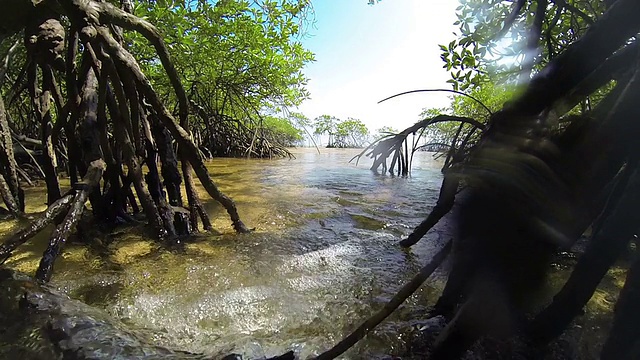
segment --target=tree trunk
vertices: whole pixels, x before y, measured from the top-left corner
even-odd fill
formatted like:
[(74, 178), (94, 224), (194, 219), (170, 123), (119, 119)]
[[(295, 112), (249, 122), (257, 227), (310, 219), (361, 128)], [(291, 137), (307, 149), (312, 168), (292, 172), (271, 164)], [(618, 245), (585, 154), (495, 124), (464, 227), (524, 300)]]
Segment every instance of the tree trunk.
[(50, 109), (49, 91), (44, 91), (40, 99), (41, 103), (40, 110), (42, 114), (41, 121), (41, 135), (43, 143), (43, 166), (42, 166), (46, 176), (47, 190), (47, 204), (51, 204), (61, 197), (56, 168), (54, 145), (52, 142), (52, 119)]
[(168, 130), (161, 124), (157, 121), (151, 121), (151, 129), (153, 136), (156, 141), (157, 150), (162, 163), (161, 172), (164, 186), (166, 187), (170, 205), (173, 206), (183, 206), (183, 202), (181, 192), (181, 185), (182, 179), (178, 167), (178, 160), (173, 147), (172, 137)]
[(66, 72), (65, 76), (67, 92), (68, 103), (70, 107), (69, 118), (65, 125), (65, 132), (67, 139), (67, 145), (69, 162), (68, 167), (68, 174), (72, 185), (78, 181), (78, 176), (77, 172), (80, 161), (81, 154), (75, 134), (75, 128), (79, 118), (79, 106), (80, 100), (77, 85), (77, 73), (75, 60), (78, 49), (78, 34), (76, 26), (72, 25), (69, 33), (66, 58)]
[(530, 80), (535, 61), (536, 56), (538, 56), (540, 52), (538, 48), (540, 36), (541, 36), (543, 22), (545, 18), (547, 4), (547, 0), (536, 0), (536, 8), (533, 23), (527, 36), (525, 54), (520, 75), (520, 83), (525, 84)]
[[(81, 146), (82, 161), (85, 165), (81, 168), (86, 169), (89, 164), (96, 160), (104, 158), (100, 145), (100, 125), (98, 119), (98, 108), (99, 104), (98, 83), (95, 73), (93, 69), (89, 69), (83, 86), (81, 92), (81, 100), (79, 110), (81, 122), (78, 130)], [(103, 220), (107, 218), (107, 214), (106, 208), (99, 190), (99, 184), (97, 188), (90, 191), (89, 199), (96, 219)], [(86, 175), (82, 172), (81, 177)]]

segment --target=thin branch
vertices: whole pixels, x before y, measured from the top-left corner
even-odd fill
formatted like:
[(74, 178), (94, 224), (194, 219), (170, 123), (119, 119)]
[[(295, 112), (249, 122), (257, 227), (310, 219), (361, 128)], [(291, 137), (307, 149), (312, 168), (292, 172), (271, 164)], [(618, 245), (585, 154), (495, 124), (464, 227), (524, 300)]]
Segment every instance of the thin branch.
[(372, 316), (363, 323), (354, 331), (332, 348), (316, 357), (314, 360), (329, 360), (334, 359), (349, 349), (368, 334), (372, 330), (392, 313), (426, 281), (448, 255), (452, 246), (452, 241), (448, 241), (444, 247), (437, 252), (430, 262), (426, 265), (406, 284), (393, 297), (380, 311)]
[(0, 87), (4, 83), (5, 77), (11, 61), (11, 57), (14, 55), (18, 48), (18, 46), (21, 42), (20, 38), (19, 37), (9, 49), (3, 60), (1, 65), (0, 66)]
[(555, 0), (554, 2), (559, 6), (561, 6), (567, 9), (567, 10), (583, 19), (587, 24), (591, 25), (595, 22), (588, 15), (570, 3), (565, 0)]
[(468, 94), (459, 91), (448, 89), (421, 89), (419, 90), (413, 90), (400, 93), (391, 96), (379, 101), (378, 104), (396, 97), (408, 94), (422, 92), (449, 92), (468, 97), (482, 106), (489, 114), (489, 115), (493, 115), (493, 113), (486, 105), (476, 98)]
[(562, 11), (564, 8), (562, 4), (558, 4), (555, 15), (547, 26), (546, 36), (546, 40), (548, 52), (549, 59), (552, 59), (555, 55), (552, 42), (553, 38), (552, 36), (552, 32), (561, 17)]
[(515, 21), (520, 14), (527, 0), (517, 0), (516, 4), (509, 15), (505, 20), (503, 27), (495, 36), (494, 38), (498, 39), (504, 36), (512, 26)]
[(40, 166), (38, 162), (33, 155), (31, 151), (24, 146), (20, 141), (16, 139), (16, 142), (27, 154), (33, 162), (35, 167), (36, 167), (43, 179), (46, 179), (46, 176), (43, 170)]

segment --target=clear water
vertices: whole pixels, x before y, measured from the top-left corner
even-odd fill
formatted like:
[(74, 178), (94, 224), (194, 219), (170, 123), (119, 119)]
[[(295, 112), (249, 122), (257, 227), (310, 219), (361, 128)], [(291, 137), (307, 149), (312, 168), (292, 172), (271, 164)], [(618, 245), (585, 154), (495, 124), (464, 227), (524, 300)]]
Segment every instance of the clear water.
[[(424, 240), (408, 251), (395, 245), (420, 222), (435, 203), (441, 180), (440, 163), (429, 153), (416, 153), (411, 178), (375, 175), (368, 169), (370, 162), (365, 160), (358, 166), (347, 163), (358, 151), (325, 148), (320, 155), (313, 149), (293, 149), (297, 160), (277, 160), (215, 159), (207, 165), (222, 191), (234, 198), (244, 222), (257, 230), (249, 235), (235, 235), (225, 210), (199, 189), (217, 232), (200, 235), (178, 252), (160, 246), (137, 228), (118, 229), (107, 251), (98, 246), (69, 243), (57, 263), (51, 284), (72, 296), (105, 311), (162, 345), (175, 349), (212, 354), (240, 353), (253, 360), (295, 349), (301, 360), (328, 349), (380, 308), (449, 238), (451, 230), (445, 220), (430, 232)], [(443, 284), (444, 274), (439, 271), (399, 309), (341, 359), (372, 359), (404, 354), (411, 337), (423, 324), (428, 306), (436, 299)], [(585, 316), (579, 317), (565, 335), (579, 359), (596, 359), (606, 337), (618, 291), (623, 286), (626, 265), (622, 263), (610, 271), (585, 309)], [(20, 248), (6, 264), (10, 267), (33, 275), (47, 243), (51, 227)], [(17, 343), (7, 333), (0, 337), (0, 353), (21, 354), (15, 350), (23, 345), (37, 353), (42, 345), (36, 328)], [(573, 260), (564, 260), (551, 269), (547, 291), (540, 300), (541, 304), (550, 300), (568, 276)], [(28, 214), (44, 210), (46, 198), (44, 186), (26, 188)], [(0, 222), (0, 234), (8, 235), (21, 226), (15, 221)]]
[[(190, 351), (214, 354), (233, 351), (251, 357), (275, 355), (293, 349), (304, 359), (329, 348), (381, 307), (435, 252), (447, 239), (446, 223), (434, 230), (420, 243), (407, 251), (395, 245), (425, 217), (436, 200), (441, 180), (440, 163), (429, 153), (416, 153), (411, 178), (375, 175), (368, 169), (371, 161), (365, 160), (357, 166), (347, 163), (356, 150), (322, 149), (319, 155), (315, 149), (294, 149), (295, 160), (215, 159), (209, 163), (210, 172), (221, 189), (235, 200), (242, 218), (256, 232), (246, 235), (235, 235), (224, 210), (199, 190), (218, 233), (203, 235), (179, 252), (160, 247), (137, 230), (121, 229), (106, 252), (71, 243), (56, 266), (52, 283), (72, 296), (105, 310), (133, 327), (151, 333), (159, 344)], [(344, 355), (345, 359), (374, 358), (403, 352), (406, 335), (414, 329), (414, 319), (420, 319), (442, 285), (442, 274), (438, 274), (415, 295), (356, 347)], [(20, 250), (9, 262), (10, 267), (33, 273), (49, 236), (45, 232)], [(33, 211), (41, 208), (45, 194), (40, 188), (28, 190), (28, 196)], [(10, 232), (18, 225), (8, 222), (1, 231)]]

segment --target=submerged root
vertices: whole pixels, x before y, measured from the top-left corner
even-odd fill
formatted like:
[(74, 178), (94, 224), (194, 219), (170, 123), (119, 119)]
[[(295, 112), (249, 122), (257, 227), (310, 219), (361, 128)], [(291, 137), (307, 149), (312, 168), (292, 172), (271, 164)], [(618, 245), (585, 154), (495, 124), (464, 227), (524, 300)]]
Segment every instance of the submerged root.
[(27, 226), (23, 228), (4, 242), (0, 247), (0, 264), (5, 262), (16, 248), (23, 244), (42, 230), (62, 214), (68, 211), (74, 196), (69, 194), (64, 196), (48, 207), (45, 212)]
[(9, 258), (14, 250), (64, 214), (64, 218), (51, 235), (49, 245), (44, 253), (35, 277), (41, 281), (47, 282), (51, 277), (54, 262), (66, 242), (72, 234), (84, 210), (88, 197), (92, 190), (96, 188), (106, 167), (104, 161), (98, 160), (92, 162), (82, 182), (77, 183), (72, 191), (49, 206), (45, 212), (30, 224), (4, 242), (0, 247), (0, 257), (2, 264)]
[[(177, 237), (195, 232), (200, 218), (205, 230), (212, 229), (211, 222), (195, 192), (192, 170), (211, 197), (222, 204), (230, 216), (234, 229), (241, 234), (251, 231), (240, 219), (235, 203), (216, 186), (206, 168), (203, 155), (192, 139), (187, 118), (190, 105), (174, 65), (156, 28), (149, 23), (106, 2), (78, 0), (62, 0), (58, 9), (35, 8), (27, 29), (28, 61), (16, 83), (14, 97), (23, 95), (22, 88), (27, 88), (30, 102), (41, 129), (41, 140), (32, 139), (42, 150), (42, 172), (45, 176), (49, 208), (36, 220), (0, 246), (0, 260), (5, 261), (18, 246), (54, 221), (61, 221), (53, 232), (36, 274), (37, 279), (47, 282), (51, 277), (54, 262), (82, 216), (87, 200), (91, 203), (94, 218), (112, 224), (132, 218), (129, 212), (137, 213), (139, 203), (158, 240), (177, 241)], [(178, 99), (179, 122), (163, 103), (135, 59), (120, 40), (122, 35), (117, 27), (142, 34), (154, 47)], [(17, 184), (17, 169), (10, 150), (11, 138), (5, 112), (0, 101), (0, 130), (3, 134), (0, 155), (0, 194), (13, 213), (19, 215), (24, 207)], [(73, 190), (62, 197), (57, 175), (57, 148), (62, 148)], [(55, 71), (65, 71), (66, 99), (57, 83)], [(182, 177), (188, 198), (188, 210), (181, 198)], [(62, 16), (68, 19), (71, 25), (67, 33), (59, 20)], [(142, 170), (146, 160), (149, 171), (145, 181)], [(158, 169), (158, 159), (162, 164), (162, 183)], [(63, 52), (66, 35), (68, 51)], [(178, 164), (178, 158), (182, 163), (182, 175)], [(79, 174), (83, 181), (76, 181)]]
[(60, 253), (67, 240), (74, 230), (85, 208), (85, 204), (91, 191), (97, 188), (99, 182), (107, 165), (101, 160), (96, 160), (91, 163), (86, 175), (81, 182), (77, 183), (74, 187), (75, 194), (69, 210), (63, 221), (55, 229), (50, 239), (49, 244), (44, 253), (36, 273), (36, 279), (45, 282), (49, 281), (52, 274), (54, 262)]

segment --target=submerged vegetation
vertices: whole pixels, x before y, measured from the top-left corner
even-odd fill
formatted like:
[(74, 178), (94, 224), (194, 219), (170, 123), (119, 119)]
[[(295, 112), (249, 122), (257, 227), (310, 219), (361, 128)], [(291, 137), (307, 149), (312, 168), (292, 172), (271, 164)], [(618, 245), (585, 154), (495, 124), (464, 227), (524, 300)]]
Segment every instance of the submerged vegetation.
[[(50, 224), (55, 226), (34, 277), (42, 283), (51, 280), (54, 263), (78, 226), (84, 222), (109, 227), (146, 220), (154, 238), (174, 246), (200, 229), (212, 230), (211, 221), (195, 190), (194, 173), (210, 197), (225, 208), (238, 234), (252, 231), (242, 221), (233, 201), (218, 189), (204, 163), (209, 156), (290, 157), (287, 148), (315, 135), (328, 137), (328, 147), (368, 147), (359, 155), (373, 158), (372, 170), (408, 177), (415, 152), (425, 148), (442, 152), (445, 157), (440, 197), (429, 215), (400, 245), (413, 246), (459, 202), (453, 220), (457, 227), (453, 244), (449, 243), (379, 312), (319, 359), (334, 359), (369, 332), (408, 298), (451, 252), (453, 259), (449, 278), (431, 313), (447, 321), (430, 347), (432, 359), (460, 359), (477, 341), (521, 339), (531, 353), (544, 352), (580, 313), (606, 273), (625, 252), (640, 220), (640, 175), (637, 168), (638, 107), (634, 104), (640, 92), (640, 62), (636, 35), (640, 30), (640, 4), (635, 0), (531, 1), (463, 0), (457, 10), (459, 35), (441, 48), (445, 68), (451, 72), (452, 104), (447, 109), (424, 109), (421, 121), (404, 130), (378, 129), (379, 139), (368, 145), (369, 131), (361, 120), (323, 115), (313, 120), (287, 110), (309, 97), (302, 68), (314, 58), (296, 39), (304, 33), (313, 9), (307, 0), (257, 1), (192, 1), (10, 0), (0, 19), (0, 140), (0, 190), (8, 215), (26, 219), (23, 185), (35, 175), (45, 179), (48, 208), (0, 245), (0, 261), (5, 262), (16, 249)], [(640, 260), (633, 259), (614, 311), (612, 327), (601, 354), (602, 359), (637, 358)], [(539, 292), (555, 253), (572, 247), (583, 236), (588, 244), (563, 288), (539, 313), (529, 313), (530, 300)], [(58, 179), (62, 171), (70, 178), (71, 190), (63, 193)]]

